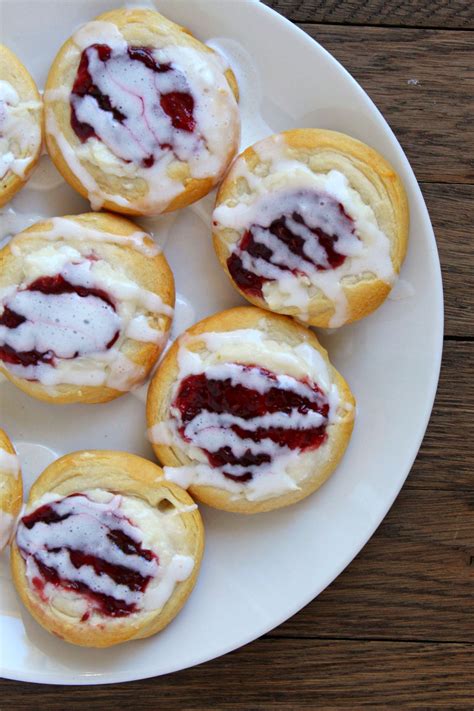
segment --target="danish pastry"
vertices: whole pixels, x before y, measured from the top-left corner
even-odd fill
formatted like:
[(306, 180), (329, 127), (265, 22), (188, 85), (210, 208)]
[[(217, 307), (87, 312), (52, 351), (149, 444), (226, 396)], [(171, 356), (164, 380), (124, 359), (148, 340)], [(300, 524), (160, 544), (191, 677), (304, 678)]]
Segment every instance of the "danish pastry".
[(252, 303), (272, 311), (293, 316), (314, 326), (334, 328), (364, 317), (376, 309), (389, 294), (406, 252), (408, 229), (408, 207), (403, 185), (391, 165), (373, 149), (346, 135), (332, 131), (313, 129), (297, 129), (268, 137), (243, 152), (235, 161), (219, 189), (213, 220), (214, 245), (219, 259), (235, 287)]
[(0, 207), (10, 200), (26, 181), (40, 157), (42, 141), (42, 102), (35, 83), (26, 68), (9, 48), (0, 44)]
[(19, 461), (14, 448), (10, 440), (4, 431), (0, 428), (0, 551), (6, 546), (10, 539), (16, 518), (20, 512), (22, 504), (22, 481)]
[(240, 125), (237, 102), (238, 90), (234, 75), (214, 51), (194, 38), (190, 33), (154, 11), (145, 9), (122, 9), (106, 13), (79, 29), (63, 46), (51, 67), (45, 90), (46, 140), (51, 158), (68, 183), (91, 202), (93, 209), (104, 207), (126, 214), (154, 215), (184, 207), (206, 195), (220, 180), (238, 148)]
[(31, 396), (53, 403), (100, 403), (117, 397), (143, 381), (156, 361), (166, 341), (174, 304), (174, 280), (167, 262), (150, 237), (125, 218), (105, 213), (89, 213), (77, 216), (58, 217), (37, 223), (16, 236), (0, 253), (0, 370), (16, 385)]
[(191, 327), (173, 345), (161, 363), (149, 387), (147, 406), (149, 437), (158, 458), (163, 465), (166, 478), (188, 488), (195, 498), (211, 506), (229, 511), (248, 513), (266, 511), (294, 503), (316, 490), (331, 474), (344, 452), (353, 428), (354, 400), (345, 381), (329, 362), (327, 354), (311, 331), (287, 317), (272, 314), (257, 308), (239, 307), (216, 314)]
[(32, 487), (25, 515), (20, 519), (12, 549), (12, 572), (15, 585), (24, 604), (36, 620), (46, 629), (67, 641), (81, 646), (106, 647), (130, 640), (149, 636), (163, 629), (181, 609), (195, 584), (203, 552), (203, 526), (196, 506), (187, 493), (172, 483), (161, 480), (162, 472), (156, 465), (140, 457), (122, 452), (100, 451), (81, 451), (64, 456), (49, 466)]

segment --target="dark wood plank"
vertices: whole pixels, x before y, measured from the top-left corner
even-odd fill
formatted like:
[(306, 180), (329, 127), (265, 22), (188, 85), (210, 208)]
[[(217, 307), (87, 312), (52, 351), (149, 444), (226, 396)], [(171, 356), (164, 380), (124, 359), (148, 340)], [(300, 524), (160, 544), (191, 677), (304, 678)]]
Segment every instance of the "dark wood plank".
[(471, 645), (347, 641), (343, 640), (299, 640), (266, 638), (211, 663), (170, 676), (140, 682), (102, 687), (68, 688), (19, 685), (12, 682), (0, 683), (2, 708), (28, 711), (40, 708), (50, 711), (84, 709), (145, 708), (167, 710), (208, 711), (212, 709), (227, 711), (360, 708), (368, 706), (382, 708), (389, 706), (418, 709), (471, 709), (474, 695), (474, 657)]
[(405, 488), (376, 534), (351, 565), (332, 585), (302, 611), (273, 632), (274, 636), (344, 638), (463, 642), (474, 643), (474, 491), (438, 492)]
[(467, 337), (474, 338), (474, 310), (473, 305), (474, 283), (474, 240), (472, 236), (474, 221), (474, 186), (468, 185), (422, 184), (422, 189), (431, 218), (437, 241), (443, 275), (445, 306), (445, 332), (446, 336)]
[[(443, 362), (439, 387), (429, 427), (416, 462), (405, 486), (409, 488), (423, 488), (474, 491), (474, 448), (472, 442), (472, 424), (474, 420), (474, 342), (446, 341), (444, 349)], [(474, 515), (472, 524), (474, 529)]]
[(265, 0), (266, 4), (292, 20), (298, 22), (332, 23), (366, 25), (383, 25), (409, 27), (454, 28), (474, 28), (474, 4), (468, 0), (434, 0), (430, 3), (423, 0)]
[(474, 183), (474, 86), (474, 35), (469, 32), (438, 31), (386, 28), (343, 27), (320, 25), (302, 25), (304, 29), (334, 55), (359, 82), (381, 110), (403, 146), (419, 180), (429, 182)]

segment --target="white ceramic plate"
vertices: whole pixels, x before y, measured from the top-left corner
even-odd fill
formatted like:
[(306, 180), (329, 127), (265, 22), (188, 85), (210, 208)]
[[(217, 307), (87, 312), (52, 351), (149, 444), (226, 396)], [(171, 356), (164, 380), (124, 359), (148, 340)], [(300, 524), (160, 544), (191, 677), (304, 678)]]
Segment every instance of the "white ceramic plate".
[[(159, 636), (106, 650), (87, 650), (67, 645), (41, 629), (18, 603), (10, 582), (5, 554), (1, 563), (0, 636), (4, 677), (56, 684), (89, 684), (132, 680), (171, 672), (217, 657), (254, 639), (286, 620), (322, 591), (346, 567), (377, 528), (403, 484), (419, 448), (431, 410), (438, 378), (442, 343), (442, 290), (436, 244), (423, 198), (409, 164), (385, 120), (355, 81), (325, 50), (289, 22), (254, 0), (158, 0), (156, 8), (226, 53), (239, 81), (242, 99), (243, 147), (275, 131), (296, 127), (322, 127), (344, 131), (374, 146), (394, 164), (406, 184), (411, 206), (411, 241), (400, 284), (385, 305), (364, 321), (321, 336), (333, 360), (351, 385), (359, 405), (353, 438), (341, 466), (320, 491), (294, 507), (249, 518), (203, 508), (207, 536), (207, 546), (199, 582), (182, 614)], [(22, 458), (28, 486), (54, 457), (82, 448), (123, 449), (153, 458), (144, 434), (144, 390), (101, 406), (50, 406), (29, 398), (4, 381), (0, 384), (1, 424), (9, 432)], [(214, 256), (209, 233), (212, 195), (194, 206), (169, 217), (143, 221), (162, 244), (175, 274), (179, 295), (175, 334), (202, 317), (240, 302)], [(4, 39), (31, 70), (41, 88), (56, 50), (78, 25), (121, 3), (105, 0), (1, 0)], [(19, 230), (37, 216), (50, 216), (87, 211), (88, 205), (63, 182), (45, 156), (30, 183), (10, 205), (17, 214), (4, 210), (4, 232)]]

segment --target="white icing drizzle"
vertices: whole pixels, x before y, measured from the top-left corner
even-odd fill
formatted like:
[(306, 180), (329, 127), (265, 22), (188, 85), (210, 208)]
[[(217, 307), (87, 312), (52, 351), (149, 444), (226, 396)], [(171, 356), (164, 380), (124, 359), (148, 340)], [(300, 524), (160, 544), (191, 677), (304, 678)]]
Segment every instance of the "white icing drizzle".
[(192, 302), (181, 293), (177, 292), (176, 295), (175, 308), (170, 339), (170, 344), (180, 335), (196, 321), (196, 309)]
[(23, 556), (36, 556), (41, 563), (57, 571), (61, 578), (71, 581), (83, 582), (92, 590), (129, 603), (137, 603), (141, 601), (142, 593), (130, 590), (128, 586), (115, 583), (107, 574), (97, 574), (91, 565), (83, 565), (76, 569), (71, 561), (67, 547), (85, 554), (97, 556), (111, 564), (120, 566), (138, 573), (143, 577), (155, 577), (158, 571), (158, 563), (154, 559), (149, 561), (137, 555), (125, 553), (108, 538), (107, 534), (110, 529), (117, 530), (128, 536), (137, 544), (142, 541), (141, 530), (129, 523), (120, 513), (121, 496), (117, 495), (109, 502), (104, 504), (92, 501), (84, 496), (69, 497), (50, 504), (53, 512), (59, 516), (68, 518), (55, 523), (39, 523), (29, 529), (20, 522), (17, 532), (17, 543)]
[[(217, 232), (231, 229), (235, 233), (230, 241), (227, 232), (225, 240), (231, 250), (241, 257), (244, 268), (269, 280), (263, 284), (263, 297), (270, 308), (276, 311), (296, 307), (302, 320), (308, 320), (313, 296), (319, 291), (331, 302), (334, 309), (330, 322), (331, 327), (341, 326), (348, 318), (346, 296), (343, 289), (345, 281), (370, 275), (392, 285), (396, 277), (390, 255), (390, 240), (380, 229), (371, 207), (365, 203), (341, 172), (333, 169), (327, 173), (317, 173), (300, 161), (290, 158), (282, 135), (276, 135), (262, 140), (253, 147), (265, 167), (255, 173), (251, 172), (243, 159), (237, 159), (228, 175), (230, 180), (246, 180), (250, 191), (242, 194), (238, 202), (231, 200), (218, 206), (213, 216)], [(329, 234), (337, 234), (336, 251), (347, 257), (341, 266), (331, 269), (319, 270), (292, 253), (282, 242), (268, 232), (257, 228), (252, 230), (255, 240), (271, 248), (273, 252), (271, 263), (254, 257), (239, 249), (240, 236), (253, 225), (268, 227), (272, 221), (285, 214), (289, 228), (305, 240), (304, 250), (308, 256), (323, 267), (327, 266), (324, 250), (319, 247), (311, 231), (291, 218), (294, 211), (302, 215), (309, 227), (322, 229)], [(355, 235), (351, 234), (342, 217), (327, 200), (327, 196), (342, 204), (345, 212), (354, 221)], [(302, 274), (296, 275), (278, 265), (301, 270)], [(321, 201), (314, 200), (315, 194), (321, 195)]]
[(11, 542), (17, 527), (18, 523), (23, 515), (25, 510), (25, 504), (23, 502), (18, 512), (15, 516), (8, 513), (0, 508), (0, 551), (9, 543)]
[(174, 507), (172, 511), (168, 514), (167, 515), (171, 517), (179, 516), (183, 514), (184, 513), (188, 513), (193, 511), (198, 510), (198, 506), (196, 504), (193, 504), (189, 505), (182, 505), (178, 507)]
[(94, 296), (81, 297), (74, 293), (67, 293), (54, 295), (31, 291), (18, 291), (8, 302), (8, 307), (27, 320), (15, 328), (0, 327), (0, 344), (8, 346), (19, 352), (36, 350), (42, 354), (52, 350), (59, 359), (69, 359), (104, 350), (115, 334), (121, 327), (121, 320), (112, 307), (101, 299)]
[[(258, 140), (275, 132), (261, 114), (264, 102), (264, 98), (267, 88), (263, 86), (262, 77), (251, 53), (237, 41), (228, 37), (221, 36), (206, 41), (207, 45), (219, 53), (227, 65), (231, 67), (236, 77), (239, 88), (239, 106), (241, 117), (241, 151)], [(275, 122), (280, 123), (272, 111), (271, 120), (275, 130)], [(287, 121), (292, 121), (289, 115)]]
[(0, 447), (0, 471), (5, 472), (12, 475), (17, 479), (20, 469), (20, 465), (19, 461), (18, 456), (7, 451)]
[[(254, 364), (260, 363), (264, 366), (270, 357), (270, 365), (265, 366), (274, 371), (282, 371), (296, 378), (310, 377), (316, 382), (326, 394), (331, 390), (331, 379), (327, 363), (319, 352), (307, 343), (301, 343), (296, 346), (290, 346), (274, 340), (264, 330), (248, 328), (231, 331), (215, 332), (209, 332), (193, 337), (186, 335), (181, 338), (181, 347), (178, 355), (181, 378), (202, 372), (202, 360), (200, 354), (189, 350), (186, 346), (198, 342), (204, 342), (207, 350), (219, 362), (230, 362)], [(339, 403), (337, 397), (333, 404), (336, 409)]]
[[(155, 72), (140, 61), (130, 59), (127, 52), (127, 43), (116, 26), (107, 22), (95, 21), (84, 26), (72, 37), (76, 47), (87, 52), (90, 75), (103, 94), (112, 97), (113, 103), (126, 117), (120, 122), (109, 112), (103, 111), (93, 97), (70, 95), (78, 120), (92, 126), (100, 141), (92, 136), (83, 144), (73, 148), (59, 128), (54, 115), (54, 102), (69, 102), (69, 96), (63, 87), (48, 91), (46, 95), (46, 131), (54, 137), (70, 168), (88, 192), (93, 209), (99, 209), (105, 200), (112, 200), (122, 207), (139, 205), (140, 213), (152, 215), (160, 214), (185, 188), (184, 179), (212, 177), (216, 183), (226, 168), (229, 156), (238, 148), (239, 120), (237, 104), (224, 75), (225, 68), (219, 55), (188, 47), (167, 45), (164, 37), (158, 38), (163, 44), (152, 52), (157, 64), (170, 66), (169, 71)], [(149, 189), (144, 197), (134, 200), (103, 192), (87, 168), (87, 163), (98, 166), (105, 173), (131, 180), (142, 178)], [(174, 127), (159, 98), (169, 93), (184, 93), (193, 96), (194, 131)], [(111, 49), (111, 57), (105, 62), (101, 61), (93, 44), (107, 44)], [(188, 168), (177, 177), (176, 169), (180, 163)], [(154, 165), (146, 166), (150, 158)]]
[(38, 149), (41, 139), (41, 133), (38, 119), (34, 112), (41, 108), (41, 103), (37, 101), (21, 101), (20, 97), (14, 87), (8, 82), (0, 79), (0, 180), (10, 171), (24, 179), (26, 169), (31, 163)]
[(106, 42), (111, 48), (120, 49), (124, 47), (124, 38), (120, 31), (115, 24), (105, 21), (95, 20), (84, 24), (75, 32), (72, 39), (74, 43), (81, 51), (94, 44), (98, 44)]
[[(146, 375), (146, 371), (145, 367), (136, 364), (118, 350), (111, 359), (110, 369), (104, 383), (109, 387), (122, 392), (126, 392), (143, 381)], [(107, 356), (106, 352), (100, 355)]]
[(211, 486), (229, 491), (235, 499), (243, 497), (250, 501), (258, 501), (282, 495), (291, 491), (295, 491), (300, 488), (291, 476), (285, 473), (285, 469), (296, 461), (297, 455), (293, 452), (289, 454), (280, 453), (278, 469), (261, 467), (260, 475), (243, 484), (237, 483), (223, 476), (219, 469), (211, 467), (207, 464), (202, 463), (178, 467), (164, 467), (163, 469), (166, 479), (186, 489), (192, 485), (201, 486)]
[[(51, 224), (51, 228), (46, 231), (36, 232), (33, 230), (28, 233), (28, 237), (56, 241), (70, 241), (77, 240), (81, 242), (85, 241), (113, 243), (112, 244), (133, 246), (133, 248), (145, 255), (151, 257), (159, 254), (161, 250), (155, 244), (149, 245), (144, 241), (151, 238), (147, 233), (140, 231), (135, 232), (130, 235), (119, 235), (96, 229), (91, 228), (84, 224), (73, 221), (63, 217), (53, 217), (48, 220)], [(20, 252), (16, 251), (16, 241), (12, 240), (11, 248), (14, 255), (19, 256)]]
[[(48, 106), (46, 103), (45, 108), (45, 129), (47, 133), (53, 136), (63, 157), (72, 173), (76, 176), (88, 193), (88, 198), (92, 209), (97, 211), (101, 209), (106, 199), (112, 200), (115, 204), (125, 207), (130, 206), (129, 202), (119, 194), (110, 194), (104, 195), (95, 179), (92, 175), (82, 164), (77, 154), (71, 146), (63, 133), (60, 129), (52, 110), (48, 110)], [(45, 99), (53, 92), (48, 90), (45, 95)]]
[[(39, 522), (29, 529), (20, 522), (18, 527), (16, 540), (21, 553), (26, 562), (27, 577), (32, 588), (34, 578), (43, 579), (36, 560), (56, 571), (61, 579), (83, 583), (95, 592), (136, 607), (134, 613), (160, 611), (171, 596), (177, 583), (188, 578), (194, 567), (194, 559), (175, 550), (175, 533), (184, 529), (170, 527), (167, 518), (154, 511), (144, 503), (138, 503), (126, 497), (99, 489), (64, 498), (47, 496), (35, 503), (35, 509), (48, 502), (54, 512), (64, 520), (48, 523)], [(131, 589), (128, 585), (116, 581), (107, 572), (96, 573), (92, 565), (83, 564), (78, 567), (72, 563), (69, 549), (97, 557), (110, 564), (119, 566), (150, 579), (144, 592)], [(102, 612), (95, 602), (77, 592), (67, 591), (44, 581), (43, 595), (54, 605), (57, 599), (65, 596), (72, 597), (71, 613), (80, 616), (87, 610), (91, 616), (89, 623), (93, 624), (97, 617), (102, 619)], [(124, 552), (109, 535), (110, 530), (119, 531), (144, 548), (149, 549), (147, 535), (140, 524), (147, 522), (161, 537), (161, 543), (150, 547), (157, 557), (148, 560), (135, 553)]]
[(50, 101), (50, 102), (58, 100), (67, 101), (69, 98), (69, 92), (66, 86), (61, 86), (54, 89), (49, 89), (44, 91), (43, 97), (45, 101)]
[(390, 293), (388, 298), (393, 301), (398, 301), (408, 299), (413, 297), (416, 293), (415, 286), (407, 280), (399, 277), (396, 281)]
[[(49, 365), (44, 363), (27, 366), (8, 364), (8, 370), (15, 376), (29, 380), (36, 380), (46, 387), (53, 387), (64, 383), (80, 386), (106, 386), (122, 392), (127, 392), (137, 384), (143, 381), (146, 374), (145, 369), (135, 363), (114, 347), (105, 352), (90, 354), (88, 358), (77, 359), (73, 361), (73, 365), (63, 361), (53, 368)], [(51, 390), (50, 395), (60, 394), (59, 391)], [(108, 365), (108, 371), (103, 364)]]
[(22, 231), (41, 219), (40, 215), (32, 213), (22, 213), (18, 212), (10, 206), (9, 206), (0, 211), (0, 250), (11, 240), (12, 236)]
[[(248, 420), (229, 413), (218, 414), (203, 410), (185, 426), (184, 433), (189, 442), (185, 441), (179, 431), (182, 424), (179, 411), (172, 406), (169, 419), (152, 425), (148, 432), (149, 439), (154, 443), (174, 447), (185, 453), (192, 463), (188, 465), (164, 468), (165, 477), (185, 488), (191, 485), (208, 485), (227, 490), (237, 497), (258, 500), (280, 495), (299, 488), (299, 484), (315, 466), (297, 472), (300, 462), (308, 454), (279, 444), (266, 437), (255, 443), (251, 438), (239, 437), (232, 431), (231, 426), (238, 426), (248, 431), (272, 427), (307, 429), (327, 424), (328, 429), (340, 419), (339, 409), (343, 407), (337, 387), (332, 383), (327, 364), (319, 352), (304, 342), (293, 348), (273, 341), (269, 335), (258, 329), (241, 329), (236, 331), (206, 333), (199, 336), (182, 338), (178, 354), (179, 371), (171, 396), (172, 403), (183, 380), (190, 375), (205, 373), (208, 380), (230, 380), (232, 385), (242, 385), (263, 394), (273, 387), (279, 387), (315, 402), (320, 398), (309, 385), (297, 378), (309, 378), (318, 385), (330, 405), (327, 419), (318, 412), (299, 413), (295, 408), (289, 415), (282, 412), (270, 413)], [(248, 451), (255, 455), (269, 455), (271, 462), (254, 465), (227, 464), (221, 467), (211, 467), (204, 451), (215, 452), (227, 446), (236, 458), (240, 458)], [(247, 482), (236, 482), (223, 475), (223, 471), (236, 477), (251, 472), (252, 478)], [(205, 344), (206, 353), (191, 350), (189, 346), (200, 342)], [(275, 381), (264, 374), (258, 367), (274, 371)], [(257, 368), (244, 368), (256, 364)]]
[(154, 343), (163, 347), (166, 339), (166, 334), (162, 333), (154, 328), (150, 327), (147, 317), (142, 314), (134, 317), (129, 323), (126, 330), (127, 337), (137, 341)]
[(127, 301), (134, 301), (141, 307), (154, 314), (161, 314), (171, 317), (173, 313), (173, 308), (165, 304), (159, 295), (141, 287), (129, 279), (123, 274), (114, 274), (114, 269), (106, 262), (85, 261), (78, 264), (72, 263), (66, 263), (61, 272), (65, 279), (73, 284), (93, 288), (103, 288), (118, 300)]
[(175, 299), (175, 306), (171, 328), (170, 332), (163, 339), (161, 345), (163, 349), (159, 359), (155, 364), (150, 372), (146, 381), (140, 386), (133, 388), (132, 394), (146, 404), (149, 380), (153, 377), (155, 372), (164, 356), (178, 336), (193, 324), (196, 320), (194, 307), (184, 296), (177, 292)]
[[(53, 136), (61, 153), (69, 168), (81, 183), (87, 192), (89, 201), (93, 210), (100, 210), (104, 203), (105, 199), (102, 195), (98, 184), (89, 171), (84, 167), (63, 133), (60, 129), (55, 117), (53, 111), (48, 109), (48, 105), (46, 102), (45, 107), (45, 129), (47, 133)], [(115, 202), (121, 205), (120, 196), (114, 196)], [(49, 96), (51, 92), (45, 92), (45, 99)]]
[[(146, 377), (146, 369), (127, 358), (120, 350), (127, 339), (164, 346), (167, 335), (165, 319), (173, 314), (172, 307), (164, 303), (159, 295), (140, 287), (126, 276), (118, 265), (113, 265), (91, 252), (91, 246), (78, 238), (83, 232), (70, 228), (73, 222), (56, 217), (53, 221), (53, 243), (48, 245), (50, 232), (37, 232), (33, 236), (46, 239), (46, 246), (29, 252), (27, 235), (19, 236), (12, 241), (12, 250), (18, 257), (22, 257), (23, 283), (0, 289), (0, 314), (5, 305), (28, 320), (13, 329), (0, 325), (0, 345), (6, 344), (19, 352), (36, 350), (40, 353), (51, 351), (57, 356), (53, 365), (43, 362), (27, 366), (5, 363), (5, 367), (17, 377), (38, 381), (49, 387), (64, 384), (91, 386), (107, 386), (125, 393)], [(115, 301), (115, 310), (102, 299), (91, 294), (84, 297), (74, 293), (46, 294), (24, 289), (39, 277), (60, 275), (70, 284), (102, 291)], [(145, 233), (135, 233), (132, 243), (141, 244)], [(58, 242), (61, 234), (73, 244)], [(116, 333), (120, 335), (111, 347), (106, 349)]]
[(144, 598), (144, 609), (147, 611), (162, 609), (170, 597), (177, 583), (187, 580), (191, 574), (194, 568), (194, 560), (191, 556), (187, 556), (176, 554), (166, 568), (163, 575), (160, 580), (160, 585), (146, 592)]

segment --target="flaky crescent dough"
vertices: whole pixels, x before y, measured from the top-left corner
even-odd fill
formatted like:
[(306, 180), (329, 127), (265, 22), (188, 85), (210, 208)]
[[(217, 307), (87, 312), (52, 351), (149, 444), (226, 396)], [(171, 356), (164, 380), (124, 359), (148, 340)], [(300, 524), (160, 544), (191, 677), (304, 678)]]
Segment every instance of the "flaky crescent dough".
[[(298, 489), (259, 500), (249, 500), (242, 494), (237, 495), (216, 486), (191, 484), (189, 491), (196, 499), (213, 507), (239, 513), (258, 513), (290, 505), (304, 498), (319, 488), (335, 469), (347, 446), (353, 429), (355, 401), (345, 380), (330, 363), (327, 352), (319, 343), (314, 333), (289, 318), (251, 307), (237, 307), (214, 315), (189, 328), (172, 346), (161, 363), (150, 384), (147, 403), (147, 422), (154, 451), (162, 465), (171, 468), (196, 463), (184, 450), (178, 441), (168, 444), (153, 442), (153, 427), (168, 420), (170, 416), (170, 408), (179, 373), (178, 354), (182, 346), (194, 353), (205, 355), (207, 351), (205, 343), (199, 339), (200, 334), (217, 333), (228, 333), (242, 329), (255, 329), (263, 333), (273, 343), (269, 347), (270, 353), (277, 353), (284, 347), (288, 346), (290, 352), (302, 344), (307, 344), (321, 356), (327, 370), (331, 383), (337, 387), (340, 400), (337, 421), (329, 425), (327, 442), (317, 450), (298, 455), (304, 468), (300, 475)], [(263, 364), (251, 343), (243, 356), (241, 349), (236, 362), (254, 365), (272, 369), (267, 361)], [(290, 374), (284, 369), (274, 368), (275, 372)]]
[(26, 565), (15, 540), (12, 546), (11, 564), (14, 583), (22, 601), (37, 622), (50, 632), (73, 644), (92, 647), (107, 647), (127, 641), (147, 637), (156, 633), (168, 625), (184, 605), (196, 582), (204, 547), (204, 533), (201, 517), (188, 494), (174, 484), (161, 480), (162, 472), (158, 466), (138, 456), (123, 452), (103, 451), (80, 451), (62, 457), (49, 466), (40, 476), (32, 487), (27, 506), (28, 513), (35, 509), (35, 503), (46, 494), (57, 494), (63, 497), (86, 490), (103, 489), (144, 502), (154, 510), (161, 506), (179, 516), (184, 527), (184, 534), (180, 542), (181, 550), (194, 558), (194, 567), (191, 574), (186, 580), (177, 583), (170, 597), (162, 609), (158, 611), (140, 611), (124, 617), (103, 617), (101, 624), (75, 619), (44, 602), (31, 586), (26, 574)]
[[(21, 509), (23, 492), (22, 479), (19, 463), (15, 458), (16, 452), (6, 432), (0, 429), (0, 550), (7, 543), (13, 529), (14, 522)], [(2, 453), (6, 453), (5, 461), (2, 461)]]
[[(46, 142), (51, 158), (67, 182), (84, 197), (108, 209), (130, 215), (153, 214), (177, 210), (198, 200), (205, 195), (218, 183), (238, 148), (240, 128), (235, 101), (238, 97), (238, 89), (235, 77), (231, 69), (219, 70), (224, 78), (223, 85), (218, 91), (208, 87), (205, 92), (214, 91), (213, 110), (219, 111), (221, 106), (233, 119), (226, 121), (226, 146), (213, 173), (201, 177), (194, 173), (189, 161), (175, 160), (167, 169), (167, 176), (183, 184), (180, 193), (163, 204), (147, 204), (148, 191), (145, 173), (142, 177), (135, 175), (120, 176), (99, 161), (87, 160), (76, 153), (82, 144), (71, 127), (69, 98), (77, 71), (81, 52), (74, 43), (74, 35), (63, 46), (56, 57), (50, 70), (45, 90)], [(95, 23), (116, 26), (129, 45), (154, 49), (170, 46), (194, 50), (209, 57), (209, 61), (216, 58), (215, 52), (192, 36), (190, 32), (154, 11), (146, 9), (120, 9), (105, 13), (96, 18)], [(92, 189), (84, 183), (90, 182), (90, 178), (97, 184), (97, 189)], [(89, 180), (82, 179), (80, 175), (84, 170), (89, 176)], [(70, 168), (76, 160), (80, 164), (77, 170)], [(76, 155), (68, 161), (67, 154), (71, 151)], [(119, 202), (113, 196), (119, 196)]]
[[(135, 224), (122, 217), (106, 213), (87, 213), (82, 215), (55, 218), (37, 223), (17, 235), (0, 252), (0, 290), (20, 285), (24, 278), (25, 263), (39, 249), (66, 246), (79, 250), (85, 257), (89, 253), (99, 257), (141, 288), (156, 295), (170, 311), (174, 305), (174, 279), (166, 258), (156, 247), (151, 237), (142, 232)], [(120, 390), (106, 384), (93, 386), (63, 382), (52, 387), (34, 380), (28, 380), (15, 374), (0, 359), (0, 371), (14, 384), (29, 395), (38, 399), (57, 404), (106, 402), (122, 395), (129, 387)], [(168, 313), (154, 314), (147, 312), (148, 325), (162, 335), (162, 343), (144, 342), (128, 337), (121, 343), (119, 351), (133, 367), (139, 367), (141, 374), (139, 380), (143, 380), (156, 361), (164, 345), (171, 321)], [(140, 245), (135, 240), (137, 234), (140, 238)]]
[[(19, 121), (33, 124), (33, 131), (31, 137), (26, 146), (20, 147), (17, 141), (17, 137), (5, 135), (3, 139), (9, 143), (4, 149), (13, 152), (16, 159), (30, 159), (21, 176), (10, 169), (0, 179), (0, 208), (4, 205), (18, 192), (28, 179), (40, 156), (42, 143), (43, 125), (43, 115), (42, 100), (34, 81), (26, 68), (14, 53), (0, 43), (0, 81), (9, 83), (17, 93), (20, 101), (19, 105), (15, 107), (15, 117), (14, 122), (18, 130)], [(21, 109), (21, 104), (25, 104), (25, 108)]]
[[(214, 246), (220, 262), (233, 284), (246, 299), (257, 306), (299, 318), (311, 325), (321, 327), (335, 327), (363, 318), (380, 306), (389, 293), (406, 254), (409, 222), (408, 202), (401, 180), (391, 165), (375, 150), (363, 143), (342, 133), (319, 129), (295, 129), (271, 136), (246, 149), (234, 162), (218, 191), (213, 231)], [(232, 229), (219, 219), (219, 208), (225, 206), (238, 210), (265, 195), (290, 189), (298, 169), (305, 173), (305, 185), (312, 186), (311, 180), (323, 182), (331, 171), (336, 171), (347, 180), (347, 195), (351, 205), (344, 204), (344, 209), (350, 213), (352, 208), (365, 220), (369, 219), (371, 229), (377, 226), (388, 239), (386, 262), (383, 276), (372, 273), (373, 261), (365, 270), (362, 262), (351, 262), (351, 257), (346, 257), (347, 269), (333, 269), (334, 279), (340, 280), (337, 295), (346, 302), (343, 315), (336, 315), (336, 300), (318, 284), (319, 275), (328, 275), (324, 270), (310, 277), (313, 285), (301, 285), (301, 289), (306, 295), (307, 302), (305, 309), (285, 295), (277, 299), (269, 296), (250, 293), (239, 288), (229, 272), (228, 259), (245, 233), (245, 229)], [(367, 218), (367, 205), (373, 216)], [(351, 263), (358, 265), (351, 271)], [(305, 262), (301, 261), (303, 272)], [(292, 276), (287, 270), (284, 274)], [(232, 215), (232, 209), (226, 213)]]

